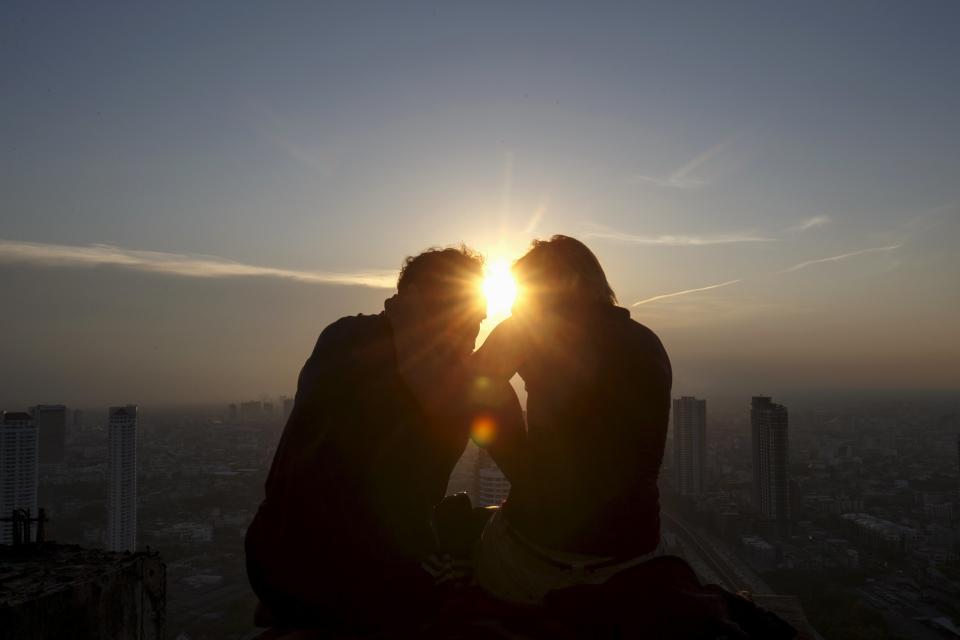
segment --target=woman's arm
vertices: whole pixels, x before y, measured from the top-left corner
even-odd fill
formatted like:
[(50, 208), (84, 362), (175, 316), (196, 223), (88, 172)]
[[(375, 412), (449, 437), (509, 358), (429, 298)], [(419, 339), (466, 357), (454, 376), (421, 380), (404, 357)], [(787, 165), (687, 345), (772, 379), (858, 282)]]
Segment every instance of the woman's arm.
[(470, 365), (473, 372), (476, 404), (474, 410), (492, 420), (492, 432), (482, 439), (474, 437), (475, 443), (486, 449), (512, 485), (523, 484), (528, 473), (527, 435), (521, 407), (515, 391), (509, 381), (517, 372), (528, 356), (529, 347), (522, 325), (514, 318), (508, 318), (495, 327), (479, 349), (472, 355)]
[(523, 484), (528, 473), (528, 453), (526, 428), (521, 407), (515, 391), (509, 382), (496, 382), (489, 397), (496, 398), (495, 406), (487, 409), (487, 415), (492, 417), (494, 424), (493, 434), (484, 442), (477, 442), (477, 444), (488, 450), (494, 461), (512, 485)]
[(471, 366), (476, 375), (490, 377), (497, 382), (510, 380), (529, 356), (529, 340), (522, 324), (515, 318), (508, 318), (495, 327), (483, 344), (471, 357)]

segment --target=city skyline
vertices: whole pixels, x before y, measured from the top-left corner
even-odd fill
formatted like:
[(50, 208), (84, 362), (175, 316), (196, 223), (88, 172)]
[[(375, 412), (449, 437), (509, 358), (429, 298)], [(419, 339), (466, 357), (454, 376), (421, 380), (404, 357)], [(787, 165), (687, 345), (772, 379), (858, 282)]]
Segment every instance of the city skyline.
[[(783, 442), (791, 452), (790, 532), (772, 528), (753, 492), (750, 397), (742, 397), (735, 413), (713, 410), (713, 396), (695, 399), (709, 405), (705, 490), (698, 496), (684, 495), (679, 483), (675, 460), (666, 462), (661, 475), (665, 551), (689, 560), (703, 580), (753, 592), (798, 594), (812, 623), (826, 637), (858, 637), (881, 625), (876, 611), (893, 610), (890, 629), (903, 625), (912, 632), (952, 601), (946, 593), (921, 606), (900, 588), (895, 567), (915, 572), (930, 566), (949, 572), (956, 562), (956, 514), (958, 442), (957, 399), (934, 403), (922, 398), (894, 405), (881, 396), (869, 401), (853, 399), (836, 406), (812, 404), (800, 411), (790, 404), (790, 437)], [(239, 638), (249, 625), (249, 603), (236, 616), (214, 617), (225, 605), (194, 605), (216, 595), (217, 601), (246, 602), (241, 557), (243, 528), (249, 521), (280, 431), (277, 419), (282, 402), (275, 401), (273, 415), (255, 407), (245, 423), (240, 418), (239, 403), (233, 421), (227, 403), (215, 411), (182, 409), (149, 412), (136, 447), (142, 455), (136, 470), (141, 489), (138, 548), (160, 549), (169, 564), (168, 628), (196, 632), (215, 629)], [(67, 431), (66, 465), (41, 472), (41, 504), (48, 513), (47, 539), (101, 549), (106, 541), (107, 472), (112, 442), (98, 415)], [(500, 501), (508, 485), (477, 449), (471, 446), (451, 477), (447, 494), (466, 489), (475, 500)], [(839, 585), (850, 572), (872, 577), (854, 601)], [(860, 603), (853, 619), (834, 614), (835, 602)], [(945, 589), (934, 572), (923, 574), (925, 588)], [(817, 572), (813, 591), (805, 591), (803, 576)], [(768, 410), (776, 407), (770, 398), (759, 397)], [(479, 471), (486, 465), (486, 487)]]
[[(897, 588), (887, 564), (893, 558), (903, 567), (929, 563), (947, 572), (956, 560), (956, 533), (948, 527), (956, 517), (958, 433), (956, 399), (936, 403), (919, 397), (911, 403), (890, 404), (888, 399), (849, 399), (841, 406), (813, 404), (799, 412), (799, 438), (787, 437), (786, 408), (766, 396), (743, 397), (736, 412), (705, 413), (707, 398), (673, 397), (673, 452), (661, 473), (664, 515), (664, 551), (690, 560), (702, 578), (735, 589), (750, 587), (758, 593), (797, 593), (816, 627), (831, 629), (841, 621), (822, 610), (816, 595), (801, 590), (806, 571), (820, 571), (834, 598), (840, 598), (829, 572), (854, 570), (878, 577), (860, 597), (872, 607), (893, 598), (896, 619), (935, 614), (949, 599), (948, 595), (918, 609)], [(135, 476), (147, 484), (142, 513), (128, 513), (126, 520), (144, 532), (127, 549), (160, 548), (186, 561), (178, 566), (173, 625), (197, 630), (211, 624), (203, 610), (188, 604), (198, 589), (241, 597), (236, 580), (236, 529), (250, 518), (250, 492), (224, 493), (225, 488), (260, 485), (281, 425), (285, 397), (236, 402), (196, 414), (189, 409), (151, 413), (145, 440), (133, 446), (145, 454), (143, 468), (134, 460)], [(81, 417), (67, 432), (66, 465), (49, 465), (40, 475), (40, 507), (47, 508), (47, 534), (60, 541), (80, 541), (84, 546), (117, 548), (110, 535), (112, 478), (120, 467), (117, 434)], [(476, 504), (497, 504), (507, 496), (509, 484), (483, 451), (470, 446), (450, 478), (447, 493), (467, 490)], [(685, 491), (683, 456), (677, 456), (678, 436), (685, 427), (693, 437), (688, 444), (700, 464), (701, 493)], [(208, 575), (210, 559), (197, 566), (195, 550), (206, 545), (217, 558), (216, 564), (225, 575)], [(194, 478), (208, 476), (230, 511), (224, 511), (218, 500), (202, 498), (211, 490)], [(34, 415), (9, 411), (12, 423), (34, 425)], [(860, 613), (852, 625), (880, 625), (874, 613)], [(721, 560), (702, 550), (704, 545), (720, 546), (728, 558)], [(33, 429), (32, 459), (42, 457), (37, 429)], [(185, 509), (175, 505), (184, 494), (197, 503)], [(757, 466), (757, 451), (767, 446), (766, 462)], [(181, 456), (200, 456), (199, 462), (183, 463)], [(240, 630), (246, 623), (239, 618), (229, 624)], [(136, 406), (112, 407), (129, 414)], [(45, 407), (66, 414), (69, 407)]]

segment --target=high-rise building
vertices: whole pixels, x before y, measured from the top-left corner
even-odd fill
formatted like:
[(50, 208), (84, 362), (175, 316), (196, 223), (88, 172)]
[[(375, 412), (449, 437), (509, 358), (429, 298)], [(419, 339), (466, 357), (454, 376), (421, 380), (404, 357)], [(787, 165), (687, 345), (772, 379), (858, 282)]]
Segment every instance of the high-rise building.
[[(38, 513), (37, 509), (39, 449), (37, 429), (30, 414), (23, 412), (0, 413), (0, 517), (9, 518), (15, 509), (29, 509), (31, 517), (36, 517)], [(11, 523), (0, 523), (0, 544), (12, 544), (13, 540)]]
[(475, 481), (476, 487), (477, 506), (484, 507), (501, 505), (509, 495), (510, 483), (485, 449), (480, 448), (477, 456)]
[(783, 522), (789, 521), (790, 513), (790, 493), (788, 479), (788, 409), (782, 405), (773, 403), (770, 397), (762, 396), (754, 396), (751, 404), (752, 452), (755, 507), (768, 519)]
[(234, 425), (239, 423), (239, 417), (237, 404), (231, 402), (228, 406), (228, 419), (227, 417), (228, 424)]
[(289, 397), (284, 396), (282, 399), (282, 420), (285, 424), (289, 418), (292, 412), (294, 404), (294, 399)]
[(110, 407), (108, 419), (109, 443), (107, 538), (107, 548), (111, 551), (132, 551), (136, 549), (137, 534), (136, 530), (137, 514), (136, 447), (137, 405), (132, 405)]
[(64, 405), (38, 405), (33, 410), (34, 423), (39, 433), (39, 461), (41, 465), (63, 464), (64, 460), (66, 434), (67, 410)]
[(673, 464), (675, 469), (677, 490), (681, 495), (696, 496), (703, 492), (706, 473), (706, 400), (685, 396), (673, 401)]

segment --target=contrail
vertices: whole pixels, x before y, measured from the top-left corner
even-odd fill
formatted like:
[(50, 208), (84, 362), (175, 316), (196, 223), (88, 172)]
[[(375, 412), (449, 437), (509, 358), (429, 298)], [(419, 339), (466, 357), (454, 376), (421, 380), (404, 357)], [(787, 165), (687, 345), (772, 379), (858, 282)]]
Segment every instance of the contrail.
[(603, 239), (642, 245), (683, 246), (702, 246), (741, 243), (764, 242), (776, 242), (780, 239), (748, 233), (736, 233), (701, 236), (693, 235), (660, 235), (656, 236), (644, 235), (636, 235), (613, 231), (607, 232), (592, 232), (585, 234), (585, 237)]
[(775, 276), (800, 270), (812, 265), (823, 263), (840, 261), (852, 257), (869, 253), (890, 251), (902, 247), (902, 242), (901, 244), (865, 249), (829, 257), (802, 262), (780, 271), (774, 272)]
[(799, 223), (788, 228), (787, 231), (792, 232), (802, 232), (817, 227), (831, 223), (832, 219), (826, 215), (817, 215), (802, 221)]
[(593, 223), (588, 223), (601, 230), (586, 233), (584, 237), (616, 241), (644, 245), (679, 246), (702, 246), (744, 243), (769, 242), (778, 242), (782, 240), (780, 236), (786, 233), (793, 233), (802, 232), (831, 223), (832, 219), (826, 215), (818, 215), (806, 219), (773, 235), (765, 235), (752, 231), (739, 231), (708, 235), (669, 234), (653, 235), (630, 234), (622, 231)]
[(689, 176), (701, 166), (721, 154), (738, 136), (734, 136), (715, 145), (703, 151), (666, 177), (649, 176), (645, 175), (636, 176), (633, 180), (653, 183), (659, 186), (683, 189), (696, 189), (706, 186), (706, 182)]
[(49, 244), (15, 241), (0, 239), (0, 263), (22, 263), (47, 266), (83, 267), (112, 266), (162, 274), (200, 278), (267, 277), (308, 283), (341, 285), (391, 289), (395, 286), (396, 272), (377, 270), (343, 273), (294, 270), (239, 263), (214, 256), (195, 256), (184, 254), (150, 251), (134, 250), (103, 244), (83, 246)]
[[(841, 261), (853, 257), (870, 253), (890, 251), (900, 248), (902, 243), (900, 244), (864, 249), (839, 255), (802, 262), (782, 270), (774, 272), (770, 275), (779, 275), (797, 271), (816, 264)], [(634, 307), (659, 300), (723, 287), (742, 282), (744, 278), (741, 278), (699, 288), (694, 288), (656, 296), (638, 301), (630, 305)]]
[(741, 282), (743, 279), (736, 279), (716, 284), (698, 288), (694, 288), (666, 294), (662, 294), (635, 302), (630, 306), (634, 307), (638, 306), (662, 299), (715, 289), (735, 284)]
[(732, 142), (734, 138), (730, 138), (719, 143), (711, 147), (699, 154), (690, 161), (672, 173), (669, 177), (669, 181), (673, 183), (683, 183), (692, 172), (724, 151), (727, 146)]
[[(772, 273), (771, 275), (779, 275), (800, 270), (815, 264), (840, 261), (849, 258), (869, 253), (889, 251), (900, 248), (902, 244), (865, 249), (830, 257), (806, 261), (783, 270)], [(694, 288), (656, 296), (638, 301), (630, 305), (634, 307), (659, 300), (723, 287), (742, 282), (744, 278), (741, 278), (699, 288)]]

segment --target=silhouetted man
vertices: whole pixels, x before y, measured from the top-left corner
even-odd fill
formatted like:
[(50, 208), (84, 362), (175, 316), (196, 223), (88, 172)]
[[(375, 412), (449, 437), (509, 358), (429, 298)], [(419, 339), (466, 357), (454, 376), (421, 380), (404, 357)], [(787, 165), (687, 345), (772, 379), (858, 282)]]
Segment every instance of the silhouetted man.
[(246, 536), (248, 575), (256, 594), (278, 620), (288, 625), (357, 628), (402, 623), (402, 618), (415, 617), (430, 600), (432, 578), (420, 566), (420, 560), (434, 550), (430, 521), (431, 507), (443, 497), (449, 475), (467, 443), (469, 417), (465, 415), (463, 363), (472, 352), (486, 306), (480, 293), (481, 259), (464, 248), (428, 251), (407, 260), (398, 280), (398, 294), (386, 302), (384, 313), (343, 318), (324, 329), (300, 375), (294, 408), (286, 425), (266, 483), (266, 496)]

